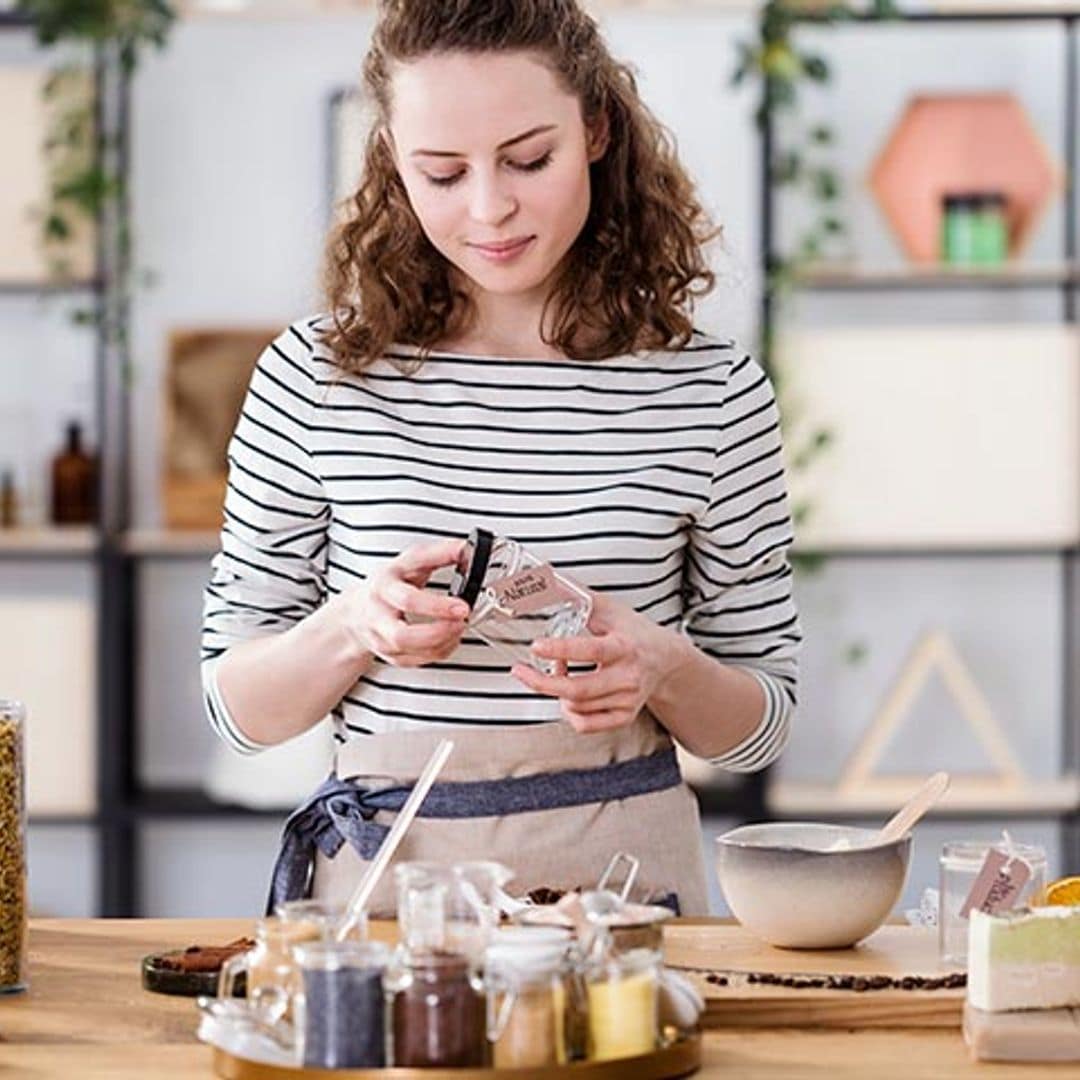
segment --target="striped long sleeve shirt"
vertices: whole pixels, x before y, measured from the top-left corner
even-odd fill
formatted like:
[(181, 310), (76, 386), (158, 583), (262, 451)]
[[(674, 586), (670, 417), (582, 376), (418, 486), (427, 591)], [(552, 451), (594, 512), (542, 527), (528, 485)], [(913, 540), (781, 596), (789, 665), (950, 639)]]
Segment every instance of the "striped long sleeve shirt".
[[(783, 476), (778, 416), (770, 382), (755, 361), (731, 343), (697, 333), (681, 351), (643, 352), (596, 361), (503, 359), (436, 352), (417, 369), (412, 347), (395, 348), (361, 374), (344, 373), (321, 340), (321, 316), (289, 326), (259, 357), (230, 447), (224, 526), (205, 595), (202, 664), (207, 713), (216, 732), (241, 753), (260, 750), (233, 721), (216, 685), (215, 664), (234, 642), (284, 631), (415, 542), (466, 536), (476, 525), (515, 539), (566, 575), (689, 637), (705, 654), (754, 674), (764, 690), (765, 708), (756, 731), (713, 762), (732, 771), (754, 771), (774, 760), (786, 742), (796, 700), (799, 627), (787, 554), (793, 536)], [(559, 720), (559, 702), (521, 686), (499, 654), (468, 632), (449, 659), (412, 669), (375, 661), (332, 711), (337, 741), (434, 724), (536, 723)], [(701, 702), (720, 730), (724, 726), (723, 702)], [(428, 588), (448, 590), (450, 570), (435, 574)]]

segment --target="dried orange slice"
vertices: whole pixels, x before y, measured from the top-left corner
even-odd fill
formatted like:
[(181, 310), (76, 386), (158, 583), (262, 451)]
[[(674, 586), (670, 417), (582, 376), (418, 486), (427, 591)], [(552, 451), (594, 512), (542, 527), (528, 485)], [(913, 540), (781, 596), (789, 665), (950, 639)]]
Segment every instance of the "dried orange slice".
[(1049, 883), (1043, 890), (1041, 901), (1042, 905), (1061, 906), (1071, 906), (1080, 905), (1080, 876), (1068, 876)]

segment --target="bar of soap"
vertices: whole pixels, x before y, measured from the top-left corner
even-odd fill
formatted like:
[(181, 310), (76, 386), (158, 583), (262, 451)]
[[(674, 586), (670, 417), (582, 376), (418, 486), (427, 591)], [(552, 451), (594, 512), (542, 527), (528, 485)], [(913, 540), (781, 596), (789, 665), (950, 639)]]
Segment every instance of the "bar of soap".
[(968, 962), (968, 999), (974, 1008), (988, 1012), (1066, 1008), (1080, 1005), (1080, 907), (1049, 906), (991, 915), (974, 909), (970, 916)]
[(963, 1017), (964, 1038), (975, 1060), (998, 1061), (1080, 1061), (1080, 1010), (1064, 1008), (1013, 1012), (988, 1012), (974, 1008), (969, 1000), (965, 1005)]

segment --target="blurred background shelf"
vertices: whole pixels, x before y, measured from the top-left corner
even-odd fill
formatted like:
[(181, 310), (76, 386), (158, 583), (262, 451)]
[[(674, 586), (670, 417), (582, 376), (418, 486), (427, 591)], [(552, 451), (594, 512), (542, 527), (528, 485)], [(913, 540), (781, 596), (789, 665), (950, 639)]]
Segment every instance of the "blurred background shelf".
[(892, 290), (921, 290), (960, 288), (969, 289), (1004, 289), (1057, 288), (1070, 285), (1080, 285), (1080, 266), (1073, 264), (1032, 264), (1018, 262), (999, 268), (966, 268), (905, 266), (878, 266), (853, 264), (821, 264), (805, 266), (796, 274), (796, 285), (801, 289), (825, 291)]
[(52, 526), (36, 528), (17, 528), (0, 530), (0, 557), (68, 557), (93, 554), (99, 546), (99, 533), (93, 526)]
[(229, 817), (270, 819), (284, 822), (290, 811), (287, 807), (255, 807), (221, 802), (213, 799), (202, 790), (194, 788), (158, 788), (151, 790), (144, 790), (136, 795), (129, 808), (130, 815), (138, 819), (149, 818), (208, 818)]
[(150, 558), (187, 557), (195, 558), (212, 556), (218, 549), (220, 534), (216, 531), (187, 531), (160, 529), (136, 529), (125, 533), (122, 544), (125, 554)]
[[(945, 817), (1046, 818), (1075, 810), (1080, 802), (1080, 776), (1070, 775), (1055, 779), (1032, 781), (1029, 788), (1013, 790), (955, 783), (931, 812), (932, 816)], [(842, 792), (832, 786), (780, 780), (770, 785), (767, 796), (770, 810), (780, 816), (817, 819), (873, 817), (890, 814), (899, 808), (912, 790), (911, 784), (897, 785), (894, 791), (879, 777), (874, 782), (881, 787), (873, 792)]]
[(73, 281), (11, 281), (0, 279), (0, 296), (24, 296), (41, 298), (60, 295), (75, 294), (99, 290), (103, 283), (97, 279), (92, 279)]

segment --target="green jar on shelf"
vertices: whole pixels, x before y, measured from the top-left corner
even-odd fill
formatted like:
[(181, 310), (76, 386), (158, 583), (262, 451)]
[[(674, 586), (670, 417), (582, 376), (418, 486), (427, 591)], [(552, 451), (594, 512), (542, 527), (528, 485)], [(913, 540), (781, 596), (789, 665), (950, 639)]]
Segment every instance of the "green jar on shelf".
[(1009, 246), (1006, 213), (1006, 198), (1002, 193), (992, 192), (979, 196), (973, 208), (974, 226), (973, 230), (974, 262), (981, 266), (1000, 266), (1007, 260)]
[(1009, 243), (1005, 196), (999, 192), (946, 193), (942, 201), (941, 250), (942, 261), (947, 265), (962, 267), (988, 267), (1001, 266), (1007, 260)]
[(975, 262), (977, 223), (973, 197), (965, 193), (947, 193), (942, 198), (941, 252), (942, 262), (952, 266), (969, 266)]

